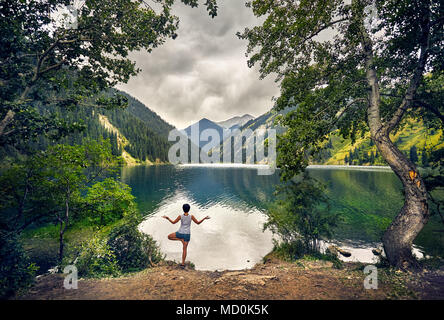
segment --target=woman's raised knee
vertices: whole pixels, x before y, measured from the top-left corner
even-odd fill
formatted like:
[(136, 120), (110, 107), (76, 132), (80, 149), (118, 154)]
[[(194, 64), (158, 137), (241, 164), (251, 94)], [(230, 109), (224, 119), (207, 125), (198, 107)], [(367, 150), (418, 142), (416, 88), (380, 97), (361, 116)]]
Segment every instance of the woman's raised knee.
[(176, 240), (177, 238), (176, 239), (175, 233), (172, 233), (168, 235), (168, 239), (171, 240)]

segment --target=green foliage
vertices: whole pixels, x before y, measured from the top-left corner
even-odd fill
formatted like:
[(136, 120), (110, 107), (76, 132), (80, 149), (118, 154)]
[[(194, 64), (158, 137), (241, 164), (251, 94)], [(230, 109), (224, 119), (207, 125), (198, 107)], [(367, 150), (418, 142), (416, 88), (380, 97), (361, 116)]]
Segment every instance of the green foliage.
[(109, 246), (106, 239), (103, 235), (96, 234), (90, 239), (82, 243), (80, 247), (77, 249), (78, 253), (76, 260), (74, 262), (80, 277), (93, 277), (116, 276), (120, 275), (121, 271), (118, 264), (114, 253)]
[(144, 234), (137, 229), (137, 224), (133, 223), (124, 223), (111, 230), (109, 237), (108, 244), (115, 254), (117, 262), (121, 269), (125, 272), (135, 271), (143, 269), (153, 265), (163, 259), (163, 257), (156, 243), (151, 236)]
[(50, 205), (56, 221), (60, 226), (60, 249), (59, 256), (60, 262), (63, 258), (63, 235), (70, 222), (72, 213), (78, 213), (82, 208), (82, 203), (81, 192), (92, 182), (102, 177), (106, 174), (112, 173), (119, 167), (120, 159), (112, 155), (111, 149), (109, 141), (95, 141), (91, 140), (84, 144), (71, 146), (61, 144), (49, 147), (47, 150), (37, 154), (31, 158), (32, 166), (37, 166), (45, 175), (38, 188), (45, 190), (44, 198)]
[(85, 141), (85, 144), (72, 146), (59, 144), (49, 147), (46, 151), (42, 151), (21, 161), (18, 160), (14, 163), (5, 163), (1, 171), (0, 182), (0, 208), (2, 227), (9, 229), (22, 230), (31, 224), (40, 221), (57, 221), (61, 214), (65, 214), (67, 201), (75, 207), (80, 205), (80, 193), (90, 183), (104, 175), (113, 172), (120, 166), (120, 159), (112, 154), (109, 141), (101, 141)]
[(409, 156), (410, 160), (414, 163), (418, 162), (418, 157), (417, 150), (416, 146), (412, 146), (409, 151)]
[(274, 244), (273, 252), (280, 258), (286, 261), (293, 261), (302, 258), (306, 253), (306, 248), (304, 243), (300, 240), (294, 240), (296, 241), (288, 242), (289, 241), (279, 242), (275, 241)]
[[(288, 129), (279, 139), (277, 161), (282, 170), (282, 178), (288, 180), (303, 170), (313, 155), (319, 152), (333, 130), (338, 130), (343, 138), (349, 138), (353, 143), (368, 132), (369, 83), (367, 78), (369, 67), (376, 69), (380, 94), (379, 108), (383, 125), (391, 119), (401, 104), (410, 85), (415, 84), (412, 79), (414, 73), (419, 75), (417, 93), (405, 114), (422, 120), (428, 124), (440, 125), (436, 114), (442, 120), (442, 98), (443, 92), (442, 71), (444, 67), (444, 53), (441, 49), (443, 36), (442, 1), (378, 1), (354, 0), (349, 3), (342, 1), (292, 1), (255, 0), (247, 2), (254, 14), (263, 19), (261, 24), (237, 34), (240, 38), (248, 40), (248, 66), (258, 65), (261, 77), (273, 74), (281, 81), (281, 93), (274, 104), (277, 110), (296, 107), (295, 111), (288, 113), (279, 123)], [(424, 45), (426, 38), (427, 42), (426, 69), (419, 58), (419, 48)], [(377, 13), (371, 24), (369, 11), (374, 4)], [(372, 51), (372, 62), (366, 64), (366, 48)], [(370, 46), (362, 45), (366, 34), (369, 38)], [(326, 38), (327, 34), (338, 35)]]
[[(340, 165), (344, 164), (355, 165), (387, 165), (387, 163), (381, 155), (373, 141), (368, 134), (352, 143), (351, 139), (343, 139), (340, 135), (338, 131), (334, 131), (329, 137), (328, 143), (324, 143), (323, 147), (318, 154), (315, 155), (312, 162), (317, 164)], [(412, 150), (412, 158), (416, 164), (422, 167), (426, 167), (430, 165), (428, 162), (428, 154), (436, 150), (444, 148), (444, 137), (442, 129), (436, 129), (430, 128), (422, 122), (410, 118), (404, 121), (401, 128), (392, 136), (392, 140), (399, 150), (410, 155), (410, 150)]]
[(85, 203), (86, 208), (85, 213), (90, 221), (98, 225), (104, 226), (121, 219), (136, 212), (137, 208), (136, 207), (135, 198), (131, 193), (131, 188), (125, 184), (112, 178), (108, 178), (96, 183), (89, 188), (88, 188), (86, 196), (81, 200)]
[[(64, 120), (38, 114), (34, 108), (38, 103), (45, 106), (56, 105), (66, 109), (90, 103), (90, 97), (120, 82), (126, 82), (141, 70), (128, 57), (129, 52), (143, 49), (150, 52), (168, 39), (177, 37), (178, 18), (170, 12), (175, 0), (160, 0), (152, 7), (145, 1), (117, 0), (106, 1), (94, 0), (85, 1), (77, 10), (76, 26), (72, 26), (57, 22), (54, 13), (61, 7), (65, 7), (71, 3), (67, 0), (23, 1), (8, 0), (1, 3), (0, 10), (0, 32), (3, 36), (0, 41), (0, 102), (3, 107), (0, 113), (0, 145), (13, 144), (18, 141), (35, 137), (37, 133), (47, 134), (53, 131), (71, 131), (77, 128), (74, 124), (69, 125)], [(96, 103), (106, 109), (125, 105), (125, 101), (118, 96), (111, 98), (103, 96), (96, 99)], [(214, 17), (217, 12), (216, 0), (207, 0), (205, 4), (210, 16)], [(181, 2), (193, 7), (197, 6), (197, 0), (182, 0)]]
[(444, 213), (442, 212), (444, 205), (444, 149), (439, 149), (431, 152), (430, 157), (431, 166), (425, 169), (422, 174), (424, 177), (424, 182), (426, 186), (431, 203), (430, 210), (432, 215), (438, 215), (444, 225)]
[(34, 282), (35, 274), (38, 269), (35, 264), (30, 262), (17, 236), (14, 232), (10, 232), (0, 229), (0, 299), (8, 298), (29, 287)]
[(59, 259), (62, 260), (64, 246), (63, 235), (74, 216), (85, 209), (81, 194), (87, 187), (91, 183), (107, 174), (114, 172), (120, 164), (120, 159), (112, 154), (109, 141), (89, 141), (85, 144), (72, 146), (60, 144), (52, 146), (45, 150), (25, 159), (24, 163), (11, 164), (0, 178), (3, 183), (7, 183), (7, 187), (0, 189), (0, 191), (6, 196), (0, 200), (0, 220), (2, 228), (20, 232), (28, 226), (34, 223), (45, 222), (52, 222), (59, 225), (60, 242)]
[[(70, 132), (56, 140), (51, 137), (46, 137), (42, 135), (36, 135), (36, 139), (32, 141), (19, 141), (12, 145), (0, 147), (0, 159), (7, 157), (16, 157), (21, 154), (32, 154), (38, 151), (46, 150), (50, 146), (56, 143), (72, 145), (85, 143), (90, 140), (110, 139), (112, 155), (121, 156), (123, 149), (130, 153), (133, 157), (142, 161), (146, 159), (154, 162), (158, 159), (164, 162), (168, 161), (168, 152), (170, 144), (167, 139), (169, 132), (173, 127), (164, 121), (156, 114), (139, 101), (125, 93), (114, 89), (109, 89), (103, 93), (110, 96), (119, 94), (128, 99), (128, 107), (124, 109), (105, 110), (92, 106), (70, 109), (46, 106), (38, 109), (42, 114), (49, 113), (54, 114), (57, 118), (61, 118), (68, 123), (81, 123), (85, 130)], [(111, 132), (100, 123), (99, 115), (106, 116), (109, 121), (126, 139), (128, 144), (124, 145), (123, 141), (119, 141), (116, 133)]]
[(325, 193), (325, 188), (305, 172), (302, 178), (297, 181), (292, 180), (279, 188), (277, 193), (278, 199), (273, 207), (267, 210), (268, 220), (264, 227), (279, 235), (286, 246), (293, 249), (297, 249), (300, 255), (300, 243), (303, 243), (304, 253), (316, 252), (319, 251), (319, 240), (323, 238), (332, 236), (332, 228), (336, 226), (339, 218), (337, 214), (330, 213), (329, 208), (328, 199)]
[(274, 245), (273, 252), (277, 257), (286, 261), (296, 261), (300, 259), (309, 260), (318, 260), (329, 261), (333, 263), (333, 267), (340, 270), (343, 266), (343, 262), (335, 255), (333, 255), (328, 252), (324, 254), (319, 252), (311, 252), (307, 253), (306, 247), (303, 241), (298, 240), (291, 242), (280, 242), (275, 241)]

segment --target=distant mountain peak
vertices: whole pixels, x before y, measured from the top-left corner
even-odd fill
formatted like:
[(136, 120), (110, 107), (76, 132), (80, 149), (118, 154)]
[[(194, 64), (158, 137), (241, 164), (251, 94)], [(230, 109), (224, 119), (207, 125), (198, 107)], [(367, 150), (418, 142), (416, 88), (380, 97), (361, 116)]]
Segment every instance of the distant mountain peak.
[(236, 116), (221, 122), (216, 122), (218, 125), (224, 128), (230, 128), (234, 126), (238, 127), (242, 127), (244, 124), (253, 119), (254, 119), (254, 117), (248, 114), (244, 114), (243, 116)]
[[(225, 129), (216, 123), (206, 118), (202, 118), (202, 119), (197, 122), (196, 122), (184, 129), (183, 129), (188, 137), (189, 138), (191, 138), (191, 134), (192, 130), (194, 130), (198, 129), (199, 138), (201, 135), (202, 131), (209, 129), (212, 129), (217, 131), (219, 135), (220, 139), (218, 141), (212, 141), (211, 145), (207, 147), (206, 151), (218, 144), (222, 141), (220, 140), (223, 136), (223, 130)], [(207, 142), (203, 141), (193, 141), (191, 142), (197, 145), (201, 148), (207, 144)]]

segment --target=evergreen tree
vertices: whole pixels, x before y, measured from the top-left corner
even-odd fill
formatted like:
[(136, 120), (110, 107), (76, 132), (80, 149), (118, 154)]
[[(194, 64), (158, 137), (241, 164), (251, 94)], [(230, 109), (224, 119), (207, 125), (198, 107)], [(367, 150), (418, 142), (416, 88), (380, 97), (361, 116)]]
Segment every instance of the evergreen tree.
[(429, 161), (426, 149), (425, 148), (422, 150), (421, 157), (421, 162), (423, 167), (428, 167), (429, 165)]
[(417, 163), (418, 161), (417, 149), (415, 145), (413, 145), (410, 149), (409, 153), (409, 157), (410, 159), (413, 163)]

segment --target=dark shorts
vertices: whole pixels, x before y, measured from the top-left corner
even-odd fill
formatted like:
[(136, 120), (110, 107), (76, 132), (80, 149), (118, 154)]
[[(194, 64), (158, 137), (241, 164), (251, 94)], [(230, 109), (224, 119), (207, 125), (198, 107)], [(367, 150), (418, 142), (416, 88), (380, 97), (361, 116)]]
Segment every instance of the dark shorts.
[(183, 239), (184, 241), (189, 242), (190, 240), (190, 234), (184, 234), (177, 232), (175, 234), (177, 238)]

